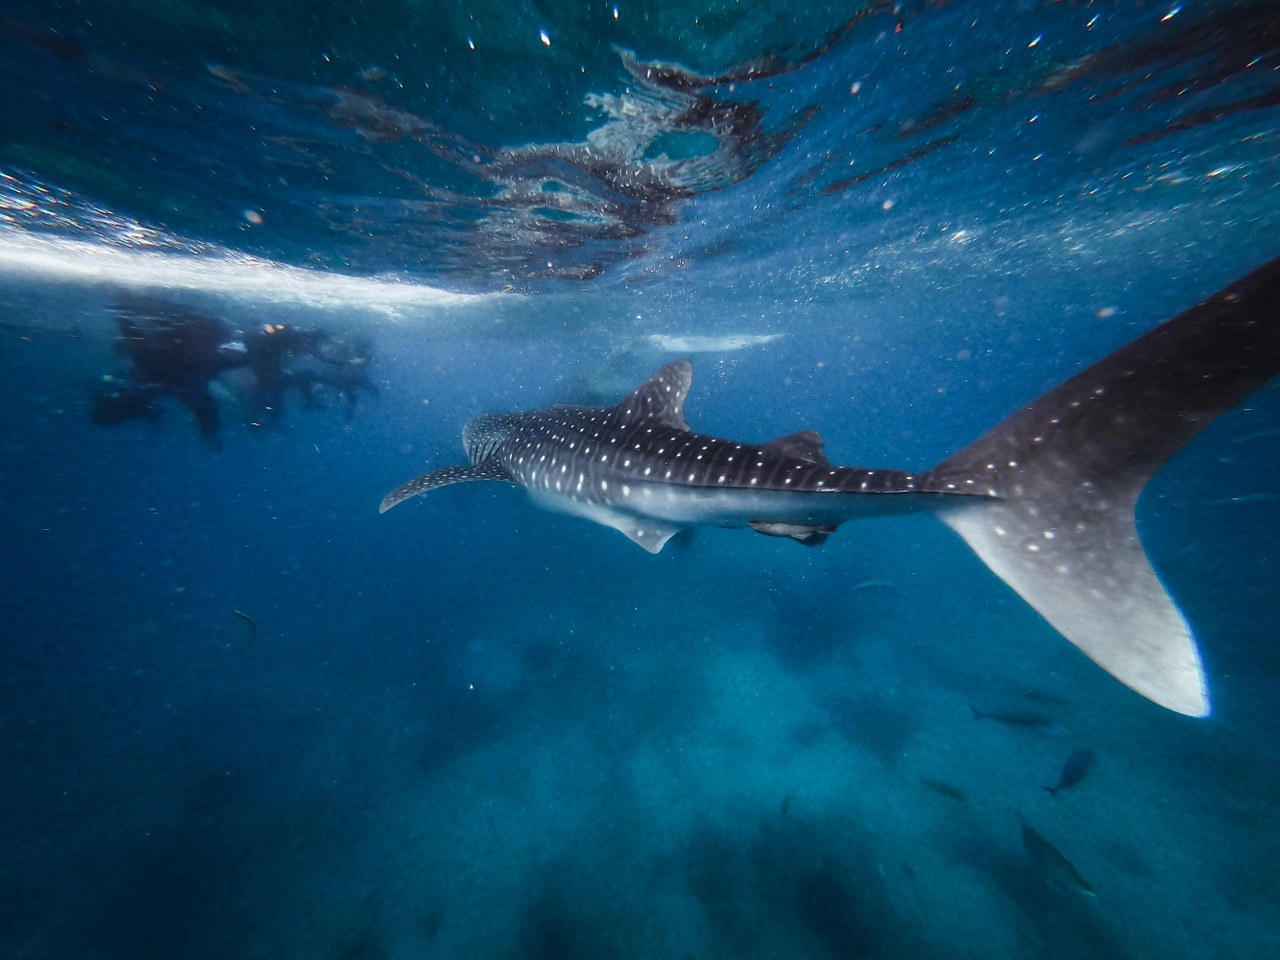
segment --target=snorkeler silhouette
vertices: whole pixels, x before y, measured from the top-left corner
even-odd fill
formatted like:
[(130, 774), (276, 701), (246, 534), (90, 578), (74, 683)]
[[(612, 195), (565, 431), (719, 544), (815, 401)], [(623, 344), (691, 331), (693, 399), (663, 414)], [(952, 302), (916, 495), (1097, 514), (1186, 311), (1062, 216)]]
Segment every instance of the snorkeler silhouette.
[(220, 412), (208, 386), (224, 371), (244, 364), (243, 346), (236, 341), (235, 331), (221, 321), (162, 301), (134, 295), (118, 298), (114, 312), (121, 333), (115, 346), (129, 364), (122, 374), (105, 376), (94, 396), (93, 422), (102, 425), (112, 425), (143, 417), (158, 422), (161, 398), (168, 396), (189, 409), (202, 433), (214, 441), (221, 422)]
[(304, 397), (309, 406), (316, 405), (316, 392), (333, 392), (342, 404), (345, 418), (349, 422), (354, 416), (361, 390), (377, 397), (378, 391), (370, 377), (369, 370), (374, 358), (373, 341), (366, 336), (355, 334), (326, 336), (313, 355), (321, 364), (304, 390)]
[(226, 371), (244, 367), (252, 377), (249, 400), (257, 415), (278, 422), (287, 391), (297, 388), (304, 406), (317, 407), (325, 394), (335, 394), (348, 420), (353, 417), (360, 392), (378, 393), (368, 374), (374, 351), (370, 338), (268, 322), (247, 334), (186, 307), (151, 297), (133, 295), (117, 297), (114, 313), (121, 332), (115, 347), (128, 363), (124, 371), (104, 377), (93, 398), (93, 421), (104, 426), (141, 418), (159, 422), (163, 397), (170, 397), (190, 410), (203, 434), (215, 443), (222, 418), (210, 385)]
[(283, 404), (285, 392), (291, 387), (297, 387), (305, 393), (313, 377), (308, 367), (308, 361), (328, 335), (322, 331), (303, 329), (282, 324), (266, 323), (259, 329), (245, 336), (243, 342), (246, 363), (254, 378), (253, 403), (256, 409), (275, 420), (279, 417)]
[(366, 337), (356, 335), (336, 336), (325, 331), (269, 323), (244, 338), (245, 361), (254, 378), (254, 403), (257, 409), (277, 419), (280, 415), (286, 392), (291, 388), (297, 388), (305, 407), (320, 407), (319, 397), (326, 391), (334, 392), (341, 402), (348, 420), (353, 417), (360, 390), (376, 395), (376, 388), (369, 378), (368, 367), (373, 357), (372, 342)]

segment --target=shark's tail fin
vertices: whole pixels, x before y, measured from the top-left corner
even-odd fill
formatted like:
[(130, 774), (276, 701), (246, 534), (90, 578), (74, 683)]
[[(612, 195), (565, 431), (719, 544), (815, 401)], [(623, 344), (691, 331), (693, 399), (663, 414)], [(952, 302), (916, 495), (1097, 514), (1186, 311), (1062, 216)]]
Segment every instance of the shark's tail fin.
[(1126, 685), (1166, 708), (1191, 716), (1206, 716), (1210, 709), (1206, 682), (1196, 644), (1186, 623), (1149, 564), (1137, 535), (1134, 511), (1141, 489), (1160, 466), (1218, 415), (1280, 372), (1280, 261), (1276, 259), (1120, 349), (1006, 419), (969, 446), (928, 472), (927, 481), (933, 490), (981, 493), (940, 515), (996, 573), (1085, 654)]

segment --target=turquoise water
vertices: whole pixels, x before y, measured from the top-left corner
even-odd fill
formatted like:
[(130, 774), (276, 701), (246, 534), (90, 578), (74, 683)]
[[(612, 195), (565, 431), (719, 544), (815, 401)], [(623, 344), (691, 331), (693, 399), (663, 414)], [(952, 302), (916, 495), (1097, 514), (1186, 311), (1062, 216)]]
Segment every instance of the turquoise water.
[[(565, 402), (613, 403), (668, 360), (693, 358), (688, 418), (697, 431), (754, 441), (818, 428), (832, 462), (924, 470), (1082, 367), (1280, 254), (1277, 13), (1269, 3), (910, 4), (379, 4), (9, 3), (0, 17), (0, 377), (4, 643), (0, 645), (0, 957), (1264, 957), (1280, 950), (1280, 842), (1275, 645), (1280, 391), (1273, 383), (1221, 418), (1157, 476), (1139, 504), (1139, 527), (1155, 566), (1197, 631), (1214, 695), (1214, 716), (1191, 721), (1141, 700), (1081, 656), (932, 517), (851, 522), (814, 550), (739, 530), (709, 529), (652, 557), (612, 530), (536, 509), (518, 490), (491, 484), (444, 489), (379, 517), (378, 499), (411, 475), (464, 460), (458, 432), (472, 415)], [(108, 427), (92, 423), (95, 391), (124, 370), (115, 311), (133, 296), (218, 320), (242, 340), (271, 323), (369, 339), (377, 353), (353, 412), (330, 394), (262, 416), (244, 368), (215, 379), (216, 445), (168, 395), (157, 414)], [(1058, 849), (1097, 896), (1028, 851), (1025, 824)], [(1087, 777), (1055, 797), (1044, 791), (1078, 748), (1097, 755)]]

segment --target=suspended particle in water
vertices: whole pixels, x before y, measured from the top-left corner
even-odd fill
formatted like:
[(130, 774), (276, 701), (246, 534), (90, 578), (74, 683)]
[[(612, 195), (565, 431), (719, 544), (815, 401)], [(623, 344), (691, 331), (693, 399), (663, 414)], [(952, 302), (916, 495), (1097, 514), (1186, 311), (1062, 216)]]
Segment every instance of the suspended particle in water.
[(247, 222), (255, 226), (260, 225), (264, 222), (264, 218), (261, 212), (255, 209), (245, 209), (242, 215)]
[(551, 40), (546, 30), (542, 28), (539, 32), (540, 40), (544, 45), (549, 47), (551, 44)]

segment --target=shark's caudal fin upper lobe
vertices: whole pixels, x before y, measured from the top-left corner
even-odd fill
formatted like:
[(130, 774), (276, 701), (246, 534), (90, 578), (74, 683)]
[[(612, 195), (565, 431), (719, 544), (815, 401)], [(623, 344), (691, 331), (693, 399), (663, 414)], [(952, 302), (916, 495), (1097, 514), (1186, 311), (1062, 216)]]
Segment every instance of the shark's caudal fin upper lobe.
[(1203, 668), (1191, 631), (1149, 565), (1137, 535), (1133, 511), (1142, 488), (1159, 467), (1213, 419), (1280, 372), (1280, 261), (1276, 259), (1117, 351), (1019, 411), (928, 473), (934, 489), (981, 490), (996, 498), (967, 500), (941, 511), (941, 517), (1005, 581), (1075, 645), (1124, 684), (1169, 709), (1192, 716), (1207, 716), (1210, 706)]

